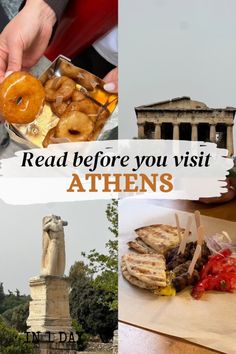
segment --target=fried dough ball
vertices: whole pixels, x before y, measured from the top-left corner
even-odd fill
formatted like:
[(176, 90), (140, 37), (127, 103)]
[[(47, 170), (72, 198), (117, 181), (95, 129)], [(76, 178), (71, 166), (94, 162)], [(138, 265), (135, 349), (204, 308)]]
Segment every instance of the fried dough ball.
[(57, 115), (59, 117), (61, 117), (65, 112), (67, 108), (71, 102), (71, 100), (70, 100), (63, 102), (59, 102), (55, 101), (51, 103), (51, 108), (53, 113)]
[(72, 95), (72, 101), (74, 102), (78, 102), (86, 98), (86, 96), (80, 91), (76, 89), (75, 89)]
[(55, 100), (62, 99), (60, 100), (65, 101), (69, 100), (73, 93), (76, 87), (76, 83), (71, 79), (65, 76), (60, 76), (62, 77), (54, 77), (50, 79), (46, 82), (44, 87), (45, 87), (46, 100), (50, 102), (57, 101)]
[(88, 91), (93, 91), (96, 86), (98, 85), (100, 80), (90, 73), (85, 70), (79, 68), (72, 65), (72, 64), (65, 62), (61, 62), (60, 67), (61, 74), (71, 78), (75, 80)]
[(26, 124), (31, 122), (36, 119), (42, 110), (45, 98), (45, 92), (43, 87), (40, 81), (29, 73), (20, 71), (13, 73), (6, 78), (0, 86), (0, 112), (6, 121), (10, 123), (22, 124)]
[(99, 107), (98, 105), (88, 98), (85, 98), (85, 99), (78, 102), (71, 102), (69, 106), (67, 107), (66, 112), (67, 113), (73, 111), (78, 111), (83, 113), (89, 116), (89, 117), (93, 122), (96, 121), (98, 113)]
[(93, 131), (94, 127), (94, 125), (90, 118), (85, 114), (81, 112), (76, 111), (72, 111), (64, 114), (61, 118), (57, 126), (56, 127), (56, 133), (55, 137), (58, 138), (67, 138), (69, 141), (73, 142), (84, 141), (88, 141), (89, 138)]
[(52, 143), (52, 138), (56, 137), (55, 136), (56, 131), (56, 127), (55, 127), (51, 129), (50, 129), (44, 139), (42, 143), (42, 144), (44, 148), (48, 147), (49, 144)]

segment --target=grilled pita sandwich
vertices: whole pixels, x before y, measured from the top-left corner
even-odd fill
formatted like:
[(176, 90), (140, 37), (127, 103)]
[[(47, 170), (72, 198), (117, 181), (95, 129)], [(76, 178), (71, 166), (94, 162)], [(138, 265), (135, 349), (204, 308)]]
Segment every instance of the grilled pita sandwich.
[(157, 253), (157, 251), (152, 248), (146, 244), (146, 243), (141, 240), (141, 238), (137, 237), (134, 241), (130, 241), (127, 243), (130, 249), (132, 249), (138, 253), (143, 254), (150, 254)]
[(123, 275), (130, 283), (139, 287), (147, 289), (155, 289), (166, 286), (166, 274), (165, 270), (166, 266), (164, 257), (162, 255), (154, 254), (142, 254), (128, 253), (122, 257), (122, 262), (121, 266)]
[(122, 273), (124, 277), (127, 281), (133, 285), (138, 287), (141, 288), (151, 290), (153, 290), (157, 287), (149, 286), (135, 277), (131, 276), (127, 269), (125, 260), (122, 257), (121, 266)]
[[(148, 246), (152, 249), (153, 249), (158, 253), (163, 255), (166, 251), (179, 245), (180, 242), (178, 234), (177, 227), (171, 226), (172, 225), (159, 224), (155, 224), (157, 225), (152, 225), (139, 228), (135, 230), (135, 231), (141, 240)], [(185, 230), (181, 227), (181, 236), (183, 236)], [(137, 251), (137, 245), (135, 245)]]

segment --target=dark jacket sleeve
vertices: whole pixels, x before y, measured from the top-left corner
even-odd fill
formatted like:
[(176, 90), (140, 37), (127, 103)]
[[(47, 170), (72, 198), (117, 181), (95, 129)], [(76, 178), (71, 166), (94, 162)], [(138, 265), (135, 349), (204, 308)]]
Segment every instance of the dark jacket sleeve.
[(44, 0), (54, 11), (56, 15), (57, 19), (57, 22), (59, 22), (67, 5), (69, 1), (70, 0)]

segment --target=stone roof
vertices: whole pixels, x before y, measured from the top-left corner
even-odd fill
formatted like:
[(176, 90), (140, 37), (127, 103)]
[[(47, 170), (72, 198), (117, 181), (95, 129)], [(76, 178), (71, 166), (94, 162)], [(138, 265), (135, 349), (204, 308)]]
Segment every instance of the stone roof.
[(183, 97), (172, 98), (174, 99), (159, 102), (147, 105), (143, 105), (135, 108), (136, 111), (152, 111), (161, 110), (159, 111), (165, 110), (163, 111), (170, 110), (176, 110), (180, 111), (185, 110), (198, 110), (205, 111), (205, 110), (209, 111), (217, 110), (221, 111), (223, 110), (236, 112), (236, 108), (232, 107), (220, 108), (210, 108), (204, 103), (199, 101), (193, 100), (191, 100), (191, 98), (187, 96), (181, 96)]

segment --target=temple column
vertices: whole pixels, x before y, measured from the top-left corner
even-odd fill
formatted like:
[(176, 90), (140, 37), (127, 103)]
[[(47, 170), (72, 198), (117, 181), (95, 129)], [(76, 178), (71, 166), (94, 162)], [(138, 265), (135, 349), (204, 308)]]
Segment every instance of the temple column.
[(198, 141), (198, 125), (196, 124), (191, 124), (192, 129), (191, 138), (192, 141)]
[(227, 145), (228, 155), (230, 158), (233, 154), (233, 125), (227, 125)]
[(179, 140), (179, 124), (178, 123), (174, 123), (173, 126), (173, 140)]
[(144, 137), (144, 123), (138, 123), (138, 137), (139, 139), (143, 139)]
[(159, 124), (155, 124), (155, 126), (154, 139), (161, 139), (161, 124), (157, 123)]
[(215, 124), (211, 124), (210, 127), (210, 135), (209, 139), (210, 137), (210, 142), (215, 143), (216, 141), (216, 126)]

